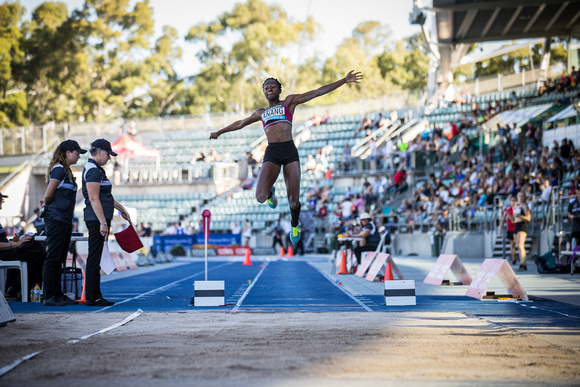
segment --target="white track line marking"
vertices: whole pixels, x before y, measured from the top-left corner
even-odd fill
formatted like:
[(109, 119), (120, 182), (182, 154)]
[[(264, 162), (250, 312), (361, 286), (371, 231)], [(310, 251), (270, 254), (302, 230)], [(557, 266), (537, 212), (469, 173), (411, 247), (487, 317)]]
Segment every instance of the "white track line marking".
[(319, 272), (326, 278), (335, 286), (339, 289), (345, 294), (357, 303), (368, 312), (373, 312), (371, 308), (370, 308), (351, 294), (342, 287), (337, 284), (333, 278), (323, 271), (315, 267), (312, 263), (309, 262), (307, 263)]
[[(188, 280), (197, 276), (205, 273), (205, 269), (201, 271), (189, 276), (179, 280), (177, 280), (165, 285), (147, 292), (143, 293), (131, 298), (120, 301), (111, 306), (108, 306), (93, 312), (92, 313), (102, 312), (116, 306), (136, 299), (143, 297), (155, 292), (165, 289), (174, 285), (180, 282)], [(227, 262), (212, 268), (208, 270), (208, 272), (222, 267), (224, 266), (233, 264), (235, 262)]]
[(268, 266), (269, 262), (265, 262), (264, 266), (252, 281), (250, 285), (246, 290), (242, 296), (232, 310), (233, 313), (237, 312), (246, 296), (247, 296), (252, 288), (266, 268)]
[[(142, 314), (144, 312), (140, 309), (134, 313), (126, 318), (122, 321), (100, 330), (91, 334), (80, 337), (78, 340), (69, 340), (66, 344), (73, 344), (77, 343), (81, 340), (85, 340), (93, 336), (104, 333), (117, 328), (121, 326), (126, 324)], [(31, 353), (15, 361), (11, 364), (0, 369), (0, 377), (1, 377), (15, 368), (19, 365), (43, 352), (44, 352), (56, 349), (62, 346), (61, 344), (55, 348), (43, 351), (39, 351)]]
[(27, 355), (15, 361), (11, 364), (0, 369), (0, 377), (12, 370), (25, 361), (34, 357), (42, 352), (43, 351), (39, 351)]
[(534, 306), (529, 306), (522, 303), (520, 305), (524, 307), (526, 307), (530, 309), (536, 309), (549, 312), (556, 313), (566, 317), (574, 318), (576, 319), (580, 318), (579, 316), (570, 315), (562, 312), (545, 309)]

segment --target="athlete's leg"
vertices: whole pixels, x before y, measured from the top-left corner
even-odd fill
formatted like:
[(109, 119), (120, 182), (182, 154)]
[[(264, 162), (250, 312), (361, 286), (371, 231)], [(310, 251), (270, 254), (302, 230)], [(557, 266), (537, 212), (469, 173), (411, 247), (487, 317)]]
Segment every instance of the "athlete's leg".
[(514, 236), (510, 243), (511, 261), (514, 266), (516, 262), (516, 246), (515, 239), (516, 237)]
[(518, 237), (517, 244), (519, 249), (520, 257), (520, 265), (519, 269), (527, 269), (526, 261), (526, 257), (525, 242), (527, 235), (527, 233), (523, 231), (519, 231), (521, 232), (518, 232)]
[(267, 161), (263, 163), (259, 173), (256, 189), (256, 198), (258, 202), (263, 203), (269, 198), (271, 189), (278, 177), (280, 172), (280, 166), (271, 162)]
[[(298, 218), (300, 211), (300, 190), (301, 172), (300, 165), (299, 161), (295, 161), (284, 166), (283, 169), (289, 204), (292, 214), (292, 221), (296, 223), (291, 226), (297, 226), (298, 222)], [(297, 212), (296, 217), (295, 214), (296, 210)]]

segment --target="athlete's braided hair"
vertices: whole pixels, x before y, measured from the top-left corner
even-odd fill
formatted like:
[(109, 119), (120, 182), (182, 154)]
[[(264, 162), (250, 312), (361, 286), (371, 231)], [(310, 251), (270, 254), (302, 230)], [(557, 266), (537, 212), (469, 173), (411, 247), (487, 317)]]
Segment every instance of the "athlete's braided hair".
[(263, 83), (262, 89), (263, 87), (264, 89), (265, 84), (269, 81), (273, 81), (277, 83), (280, 89), (281, 90), (282, 90), (282, 86), (280, 82), (275, 78), (269, 77), (271, 78), (267, 78)]

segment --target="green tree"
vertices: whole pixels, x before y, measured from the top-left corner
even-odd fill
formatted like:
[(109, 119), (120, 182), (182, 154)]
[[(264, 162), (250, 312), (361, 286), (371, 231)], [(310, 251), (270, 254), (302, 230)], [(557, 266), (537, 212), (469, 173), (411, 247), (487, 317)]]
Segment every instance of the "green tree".
[(19, 25), (25, 9), (21, 7), (19, 3), (5, 3), (0, 5), (0, 127), (11, 127), (19, 125), (26, 125), (28, 122), (25, 116), (27, 106), (25, 97), (21, 91), (24, 87), (20, 81), (25, 54), (21, 46), (22, 35)]
[(388, 47), (384, 52), (377, 56), (376, 60), (382, 76), (398, 87), (406, 90), (421, 89), (426, 87), (428, 72), (429, 61), (427, 56), (423, 53), (423, 37), (419, 34), (397, 41), (392, 47)]
[(136, 89), (145, 85), (146, 79), (143, 75), (145, 70), (145, 58), (149, 53), (149, 40), (152, 36), (154, 23), (153, 18), (153, 12), (148, 0), (138, 1), (131, 10), (129, 0), (86, 0), (82, 9), (75, 14), (81, 27), (79, 33), (85, 42), (91, 44), (87, 47), (89, 58), (86, 71), (88, 77), (85, 81), (82, 98), (79, 102), (83, 107), (86, 119), (101, 119), (111, 115), (123, 114), (127, 106), (126, 101), (131, 98)]
[(71, 118), (76, 118), (74, 107), (79, 96), (78, 91), (79, 86), (77, 75), (80, 70), (79, 61), (87, 55), (83, 53), (85, 45), (77, 38), (78, 30), (73, 19), (69, 18), (67, 6), (63, 3), (57, 2), (44, 2), (33, 11), (31, 21), (24, 23), (23, 28), (25, 34), (22, 45), (27, 53), (27, 58), (22, 79), (26, 84), (29, 105), (28, 118), (35, 123), (43, 123), (49, 121), (64, 121)]
[(364, 73), (364, 84), (347, 88), (338, 93), (330, 93), (317, 102), (328, 103), (337, 101), (376, 96), (385, 94), (393, 89), (393, 84), (382, 76), (376, 57), (376, 53), (381, 52), (387, 44), (390, 33), (390, 28), (375, 21), (367, 21), (359, 24), (353, 31), (351, 36), (345, 39), (337, 48), (335, 55), (325, 61), (322, 71), (322, 78), (320, 83), (326, 84), (345, 76), (348, 71), (355, 69)]
[[(232, 11), (221, 14), (215, 21), (194, 25), (186, 36), (186, 40), (193, 43), (201, 43), (203, 47), (198, 56), (204, 67), (199, 74), (193, 78), (194, 82), (187, 94), (186, 101), (195, 105), (186, 107), (190, 110), (205, 110), (206, 103), (210, 105), (212, 111), (232, 111), (242, 106), (249, 109), (257, 108), (263, 104), (262, 83), (267, 76), (275, 76), (284, 84), (288, 84), (296, 70), (295, 66), (285, 54), (285, 50), (294, 47), (302, 41), (310, 41), (318, 27), (310, 17), (305, 23), (291, 21), (286, 12), (278, 5), (268, 5), (260, 0), (249, 0), (244, 3), (237, 3)], [(233, 42), (229, 51), (224, 47), (225, 38), (231, 38)], [(238, 101), (237, 105), (231, 102)]]
[(148, 71), (149, 80), (147, 94), (144, 99), (148, 99), (146, 107), (142, 110), (144, 114), (154, 116), (163, 116), (178, 113), (180, 108), (176, 103), (182, 98), (184, 89), (182, 80), (178, 78), (173, 65), (174, 62), (182, 57), (182, 49), (177, 45), (178, 33), (173, 27), (163, 26), (163, 34), (156, 42), (152, 53), (145, 61)]

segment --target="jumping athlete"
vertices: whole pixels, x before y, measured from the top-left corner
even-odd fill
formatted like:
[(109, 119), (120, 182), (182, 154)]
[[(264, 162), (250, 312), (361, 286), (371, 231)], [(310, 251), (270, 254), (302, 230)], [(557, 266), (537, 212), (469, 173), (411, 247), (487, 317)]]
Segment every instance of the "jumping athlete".
[(256, 200), (261, 203), (266, 201), (271, 208), (276, 208), (277, 204), (274, 185), (279, 175), (282, 166), (291, 214), (291, 227), (290, 238), (293, 244), (300, 240), (299, 219), (301, 205), (299, 200), (301, 175), (299, 155), (292, 137), (292, 120), (296, 106), (333, 91), (346, 83), (360, 83), (363, 77), (361, 73), (352, 70), (342, 79), (305, 93), (288, 95), (284, 100), (280, 100), (282, 85), (277, 79), (271, 78), (266, 79), (263, 84), (263, 92), (269, 103), (268, 108), (259, 108), (249, 117), (235, 122), (217, 131), (210, 134), (210, 139), (217, 139), (223, 133), (239, 130), (260, 120), (262, 121), (268, 144), (264, 155), (263, 164), (259, 174), (256, 190)]

